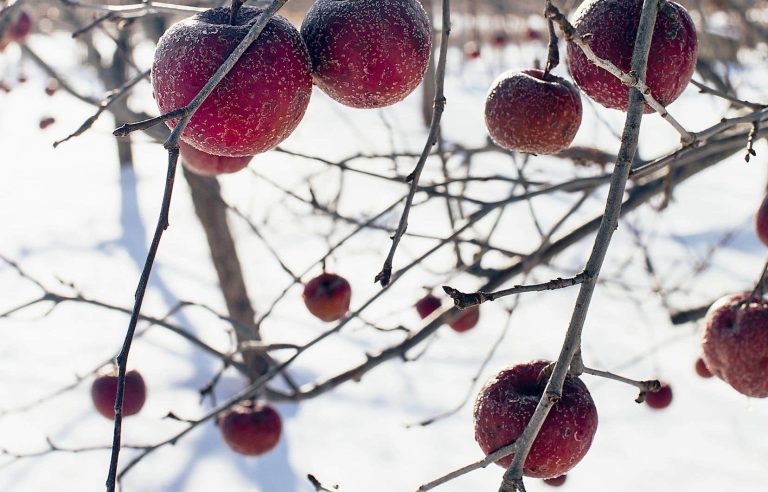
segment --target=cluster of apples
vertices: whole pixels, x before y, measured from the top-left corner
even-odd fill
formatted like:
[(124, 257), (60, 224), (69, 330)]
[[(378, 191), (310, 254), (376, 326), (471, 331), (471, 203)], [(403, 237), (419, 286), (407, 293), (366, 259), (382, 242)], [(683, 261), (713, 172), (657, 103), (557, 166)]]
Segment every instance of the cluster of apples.
[[(272, 17), (257, 38), (193, 116), (181, 136), (180, 151), (186, 164), (192, 171), (205, 175), (235, 172), (245, 167), (254, 155), (272, 149), (289, 136), (299, 124), (308, 106), (313, 83), (338, 103), (357, 108), (378, 108), (396, 103), (412, 92), (422, 80), (431, 54), (431, 27), (426, 13), (418, 0), (318, 0), (310, 8), (299, 31), (280, 15)], [(242, 6), (233, 20), (229, 7), (214, 8), (173, 25), (160, 39), (155, 53), (151, 79), (155, 98), (161, 112), (165, 113), (185, 106), (195, 97), (229, 55), (244, 38), (263, 11), (259, 7)], [(170, 120), (166, 123), (173, 129), (177, 120)]]
[(13, 19), (8, 24), (0, 40), (0, 53), (12, 42), (21, 42), (30, 34), (32, 26), (32, 20), (28, 13), (22, 9), (20, 9)]
[[(504, 72), (493, 84), (487, 96), (485, 106), (485, 121), (488, 132), (494, 142), (505, 149), (534, 154), (553, 154), (567, 148), (574, 139), (582, 120), (582, 105), (578, 89), (565, 79), (537, 69)], [(646, 83), (650, 88), (652, 96), (663, 105), (673, 102), (685, 89), (695, 69), (698, 43), (693, 21), (683, 6), (673, 2), (664, 2), (659, 9), (648, 58)], [(590, 35), (589, 46), (598, 57), (611, 62), (627, 73), (631, 70), (631, 60), (643, 1), (639, 0), (585, 0), (575, 12), (573, 24), (578, 36)], [(574, 80), (580, 89), (594, 101), (606, 107), (626, 111), (628, 107), (629, 89), (617, 78), (588, 60), (579, 46), (572, 42), (567, 45), (567, 65)], [(646, 104), (643, 111), (649, 113), (654, 110)]]
[[(266, 404), (247, 400), (223, 412), (217, 421), (225, 442), (233, 451), (245, 455), (261, 455), (271, 450), (278, 444), (282, 430), (281, 418), (274, 408)], [(109, 420), (113, 420), (115, 416), (115, 404), (118, 382), (118, 375), (116, 367), (108, 366), (99, 371), (91, 386), (91, 395), (94, 406), (99, 413)], [(124, 387), (122, 414), (125, 418), (139, 413), (146, 401), (147, 391), (144, 379), (137, 370), (130, 370), (126, 372)]]
[[(500, 147), (525, 153), (548, 154), (559, 152), (570, 145), (581, 123), (582, 107), (579, 91), (574, 85), (564, 79), (537, 69), (505, 72), (495, 81), (486, 98), (485, 121), (490, 136)], [(578, 377), (567, 375), (564, 383), (561, 399), (553, 406), (532, 446), (523, 468), (524, 475), (544, 479), (549, 485), (562, 485), (567, 473), (585, 456), (591, 445), (598, 423), (597, 410), (588, 389)], [(475, 439), (486, 455), (514, 442), (519, 438), (533, 414), (543, 393), (547, 380), (542, 372), (550, 362), (541, 359), (504, 368), (479, 391), (474, 408)], [(691, 78), (696, 63), (697, 41), (694, 25), (686, 10), (675, 2), (666, 2), (660, 7), (650, 49), (646, 81), (654, 98), (664, 105), (671, 103), (681, 94)], [(639, 0), (585, 0), (577, 10), (573, 24), (579, 36), (591, 35), (590, 46), (597, 56), (612, 62), (625, 72), (629, 72), (643, 2)], [(566, 59), (569, 70), (579, 88), (595, 101), (606, 107), (627, 111), (630, 90), (608, 72), (590, 62), (578, 46), (569, 42)], [(656, 409), (668, 406), (673, 398), (671, 388), (664, 382), (660, 391), (647, 394), (645, 400), (649, 407)], [(503, 468), (511, 465), (512, 456), (497, 461)], [(643, 111), (652, 112), (647, 104)]]

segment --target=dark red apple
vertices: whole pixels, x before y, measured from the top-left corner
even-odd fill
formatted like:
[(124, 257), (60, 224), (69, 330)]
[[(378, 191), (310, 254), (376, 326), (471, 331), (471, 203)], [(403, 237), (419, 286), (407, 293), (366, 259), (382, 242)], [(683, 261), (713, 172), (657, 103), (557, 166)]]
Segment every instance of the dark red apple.
[(667, 407), (672, 403), (673, 395), (671, 388), (668, 383), (662, 382), (659, 390), (655, 392), (648, 392), (645, 396), (645, 403), (650, 407), (654, 409), (662, 409)]
[[(523, 475), (539, 478), (554, 478), (563, 475), (571, 469), (585, 456), (591, 445), (598, 423), (597, 411), (589, 391), (579, 378), (569, 375), (565, 379), (561, 399), (552, 407), (539, 432), (524, 463)], [(474, 406), (474, 420), (475, 438), (483, 451), (487, 455), (515, 441), (522, 433), (530, 420), (541, 397), (547, 381), (540, 373), (550, 362), (543, 360), (536, 360), (503, 369), (480, 390)], [(498, 465), (507, 468), (513, 459), (511, 455), (496, 461)]]
[(55, 119), (52, 117), (43, 117), (39, 122), (39, 128), (41, 129), (45, 129), (55, 123)]
[[(112, 420), (115, 416), (114, 408), (117, 393), (118, 377), (117, 367), (109, 367), (104, 369), (98, 374), (91, 387), (91, 397), (98, 412), (106, 418)], [(144, 380), (137, 370), (126, 371), (123, 398), (122, 416), (130, 416), (138, 413), (144, 405), (146, 398), (146, 388)]]
[(449, 322), (449, 326), (455, 331), (460, 333), (465, 332), (475, 327), (479, 320), (480, 313), (479, 306), (475, 305), (462, 309), (456, 318)]
[(768, 195), (766, 195), (761, 203), (756, 215), (755, 224), (756, 233), (758, 237), (764, 244), (768, 246)]
[(505, 31), (498, 31), (492, 36), (491, 43), (493, 47), (499, 48), (503, 48), (507, 45), (509, 41), (509, 37)]
[(428, 294), (417, 302), (415, 306), (418, 313), (423, 320), (433, 313), (433, 312), (441, 307), (441, 300), (432, 294)]
[(509, 71), (501, 75), (494, 83), (487, 96), (485, 104), (485, 121), (489, 136), (500, 146), (510, 150), (535, 154), (552, 154), (567, 148), (573, 140), (581, 123), (582, 107), (578, 90), (570, 82), (551, 74), (545, 76), (542, 70), (532, 69), (523, 71)]
[(306, 306), (312, 314), (323, 321), (328, 322), (339, 320), (348, 312), (351, 298), (351, 287), (347, 280), (338, 275), (330, 273), (323, 273), (308, 282), (304, 287), (303, 298)]
[(25, 10), (21, 10), (15, 22), (12, 22), (9, 27), (9, 36), (11, 40), (19, 42), (24, 40), (31, 32), (32, 22), (29, 15)]
[(763, 398), (768, 397), (768, 306), (766, 299), (746, 293), (742, 293), (721, 298), (711, 306), (705, 318), (705, 326), (702, 343), (703, 357), (707, 367), (714, 375), (722, 379), (739, 392), (750, 397)]
[[(311, 79), (308, 53), (299, 33), (285, 18), (276, 15), (268, 23), (260, 35), (193, 116), (182, 135), (184, 141), (194, 147), (210, 154), (229, 157), (250, 156), (273, 148), (290, 135), (303, 117), (311, 95)], [(252, 27), (262, 10), (256, 7), (242, 6), (233, 25), (229, 25), (230, 11), (228, 7), (211, 9), (173, 25), (159, 40), (152, 68), (152, 84), (159, 109), (164, 113), (184, 106), (192, 100)], [(176, 121), (170, 120), (167, 125), (174, 128)]]
[(481, 55), (480, 45), (474, 41), (469, 41), (464, 44), (463, 49), (464, 54), (465, 58), (470, 59), (479, 59)]
[(233, 407), (221, 415), (219, 423), (223, 438), (230, 448), (237, 453), (250, 456), (261, 455), (271, 450), (278, 444), (281, 434), (282, 427), (280, 415), (269, 405), (248, 401)]
[(430, 58), (432, 34), (428, 17), (418, 0), (316, 0), (309, 10), (301, 26), (301, 33), (308, 47), (312, 62), (313, 78), (318, 87), (335, 100), (343, 104), (357, 108), (376, 108), (391, 105), (403, 99), (415, 89), (422, 80)]
[(561, 475), (561, 476), (553, 478), (548, 479), (544, 479), (543, 482), (548, 485), (558, 487), (558, 486), (562, 486), (566, 481), (567, 477), (567, 475)]
[(182, 164), (191, 171), (197, 174), (205, 176), (215, 176), (221, 174), (238, 172), (247, 166), (254, 156), (232, 157), (218, 156), (201, 151), (182, 141), (179, 141), (180, 154), (182, 158)]
[[(651, 90), (652, 96), (663, 106), (670, 104), (681, 94), (689, 82), (696, 66), (698, 44), (694, 23), (683, 6), (670, 1), (661, 3), (656, 21), (648, 61), (646, 83)], [(575, 12), (573, 24), (579, 36), (591, 34), (589, 45), (597, 57), (610, 61), (626, 73), (631, 70), (631, 59), (639, 23), (643, 0), (585, 0)], [(629, 89), (617, 78), (588, 60), (579, 46), (570, 41), (567, 47), (567, 64), (575, 82), (589, 97), (605, 107), (627, 111)], [(650, 113), (654, 111), (647, 103), (643, 111)]]
[(702, 358), (697, 358), (695, 365), (695, 369), (698, 375), (703, 378), (707, 379), (712, 377), (713, 375)]

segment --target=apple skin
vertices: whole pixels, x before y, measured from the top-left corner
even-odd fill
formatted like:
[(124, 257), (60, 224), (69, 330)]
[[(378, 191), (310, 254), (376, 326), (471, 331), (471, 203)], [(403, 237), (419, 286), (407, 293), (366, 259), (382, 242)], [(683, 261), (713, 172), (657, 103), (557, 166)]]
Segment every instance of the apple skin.
[[(182, 134), (182, 139), (194, 147), (210, 154), (228, 157), (249, 156), (272, 149), (291, 134), (304, 115), (311, 95), (311, 81), (309, 55), (298, 31), (283, 17), (276, 15), (268, 23), (260, 35), (196, 112)], [(154, 58), (151, 81), (158, 106), (162, 114), (182, 107), (190, 102), (244, 37), (261, 12), (260, 8), (244, 6), (239, 10), (236, 25), (229, 25), (229, 7), (211, 9), (175, 24), (160, 37)], [(168, 126), (174, 128), (177, 120), (168, 120)]]
[(519, 152), (535, 154), (553, 154), (567, 148), (573, 140), (580, 126), (582, 115), (582, 106), (578, 90), (570, 82), (551, 74), (544, 76), (544, 71), (533, 69), (522, 71), (509, 71), (502, 74), (493, 84), (486, 98), (485, 107), (485, 121), (488, 132), (493, 141), (501, 147)]
[[(568, 375), (564, 381), (562, 397), (551, 409), (540, 430), (524, 463), (523, 472), (526, 476), (549, 479), (561, 476), (570, 470), (585, 456), (591, 445), (598, 423), (597, 411), (588, 389), (579, 378)], [(483, 451), (487, 455), (515, 441), (523, 432), (534, 412), (546, 384), (546, 379), (539, 380), (540, 373), (550, 362), (545, 360), (536, 360), (504, 368), (480, 390), (474, 406), (474, 420), (475, 438)], [(512, 463), (511, 455), (496, 461), (498, 465), (506, 468)]]
[(316, 0), (308, 12), (301, 26), (301, 33), (308, 47), (312, 63), (313, 77), (317, 86), (333, 99), (342, 104), (357, 108), (376, 108), (388, 106), (400, 101), (412, 92), (422, 81), (430, 58), (432, 36), (428, 16), (418, 0)]
[[(671, 1), (660, 7), (654, 29), (648, 60), (646, 83), (651, 90), (652, 96), (663, 106), (670, 104), (681, 94), (689, 82), (695, 69), (698, 46), (696, 31), (692, 20), (685, 8)], [(631, 59), (638, 28), (643, 0), (586, 0), (576, 10), (573, 23), (578, 35), (593, 34), (588, 44), (599, 58), (610, 61), (627, 74), (631, 68)], [(567, 48), (566, 61), (573, 79), (585, 94), (598, 103), (606, 107), (626, 111), (628, 107), (629, 89), (618, 79), (605, 70), (591, 63), (575, 43), (569, 42)], [(653, 109), (645, 103), (644, 113), (653, 113)]]
[(235, 406), (224, 413), (219, 420), (220, 430), (225, 441), (232, 450), (239, 454), (250, 456), (262, 455), (273, 449), (279, 442), (282, 430), (281, 418), (275, 409), (268, 405), (248, 401)]
[(480, 313), (479, 306), (475, 305), (462, 309), (459, 315), (448, 324), (455, 331), (459, 333), (465, 332), (475, 327), (479, 320)]
[(759, 239), (768, 247), (768, 195), (766, 195), (761, 203), (756, 215), (755, 226), (756, 233)]
[(673, 397), (673, 393), (668, 383), (662, 382), (659, 390), (655, 392), (648, 392), (645, 396), (645, 402), (650, 408), (659, 410), (667, 407), (671, 404)]
[(201, 151), (182, 141), (179, 141), (180, 154), (182, 158), (182, 164), (191, 171), (199, 175), (206, 176), (216, 176), (222, 174), (238, 172), (246, 167), (254, 156), (232, 157), (218, 156)]
[(556, 487), (562, 486), (566, 481), (567, 477), (567, 475), (561, 475), (561, 476), (543, 480), (545, 484)]
[[(750, 297), (751, 293), (742, 293), (721, 298), (712, 305), (706, 314), (704, 332), (702, 341), (703, 357), (706, 366), (713, 374), (726, 382), (739, 392), (750, 397), (761, 398), (768, 397), (768, 306), (765, 299), (757, 296)], [(748, 300), (744, 306), (738, 306), (744, 300)]]
[(312, 315), (326, 322), (330, 322), (339, 320), (348, 312), (351, 298), (351, 287), (347, 280), (337, 274), (327, 273), (323, 273), (308, 282), (305, 286), (302, 296), (306, 306)]
[(421, 319), (425, 319), (435, 311), (441, 307), (442, 303), (440, 299), (432, 294), (428, 294), (416, 303), (415, 307)]
[(696, 373), (701, 377), (706, 379), (714, 377), (712, 373), (706, 365), (705, 361), (701, 358), (696, 359), (695, 367)]
[[(117, 367), (109, 367), (98, 374), (91, 387), (91, 396), (95, 407), (99, 413), (108, 419), (113, 420), (115, 416), (114, 408), (117, 393), (118, 379)], [(126, 372), (123, 396), (122, 416), (126, 417), (136, 414), (141, 410), (146, 400), (146, 385), (140, 373), (134, 369)]]

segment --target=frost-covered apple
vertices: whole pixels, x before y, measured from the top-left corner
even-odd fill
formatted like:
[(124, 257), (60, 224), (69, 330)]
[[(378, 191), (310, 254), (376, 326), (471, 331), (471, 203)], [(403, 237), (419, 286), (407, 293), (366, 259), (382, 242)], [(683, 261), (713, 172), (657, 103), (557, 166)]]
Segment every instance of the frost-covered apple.
[(273, 449), (278, 443), (281, 435), (282, 427), (281, 418), (275, 409), (268, 405), (246, 401), (226, 411), (219, 419), (220, 430), (225, 441), (230, 448), (237, 453), (250, 456), (261, 455)]
[(205, 176), (215, 176), (221, 174), (237, 172), (246, 167), (254, 156), (233, 157), (219, 156), (199, 150), (180, 140), (179, 146), (182, 163), (187, 169), (197, 174)]
[(310, 280), (304, 287), (303, 296), (304, 302), (310, 313), (325, 322), (329, 322), (338, 320), (344, 316), (349, 309), (351, 297), (351, 287), (347, 280), (337, 274), (329, 273), (322, 273), (322, 274)]
[(418, 0), (317, 0), (309, 10), (301, 26), (301, 33), (310, 52), (314, 80), (318, 87), (335, 100), (343, 104), (358, 108), (376, 108), (391, 105), (403, 99), (415, 89), (422, 80), (430, 58), (432, 34), (428, 17)]
[[(689, 82), (696, 66), (698, 44), (694, 24), (686, 9), (679, 4), (669, 1), (660, 4), (652, 38), (645, 81), (651, 90), (651, 95), (663, 106), (670, 104), (681, 94)], [(589, 45), (597, 57), (611, 62), (626, 73), (630, 72), (632, 55), (638, 29), (643, 0), (586, 0), (575, 11), (573, 24), (579, 36), (590, 34)], [(593, 100), (606, 107), (626, 111), (628, 107), (629, 89), (617, 78), (588, 60), (579, 46), (570, 41), (567, 47), (567, 64), (575, 82)], [(644, 108), (646, 114), (654, 111), (647, 103)]]
[[(598, 423), (597, 411), (588, 389), (578, 377), (568, 375), (565, 380), (561, 399), (554, 404), (535, 439), (524, 464), (523, 471), (526, 476), (541, 478), (553, 478), (561, 476), (571, 469), (585, 456), (591, 445)], [(475, 438), (483, 451), (487, 455), (517, 440), (529, 422), (541, 397), (547, 381), (541, 374), (550, 362), (543, 360), (536, 360), (503, 369), (480, 390), (474, 406), (474, 420)], [(495, 462), (505, 468), (511, 464), (513, 457), (510, 455)]]
[(763, 398), (768, 397), (768, 304), (766, 299), (746, 293), (742, 293), (721, 298), (710, 307), (705, 318), (705, 326), (702, 343), (703, 357), (707, 367), (713, 374), (726, 382), (739, 392), (750, 397)]
[[(298, 31), (282, 16), (274, 16), (255, 41), (197, 111), (182, 134), (182, 139), (194, 147), (210, 154), (231, 157), (250, 156), (273, 148), (290, 135), (303, 117), (311, 95), (311, 81), (309, 55)], [(230, 25), (230, 11), (228, 7), (211, 9), (175, 24), (159, 39), (152, 68), (152, 84), (156, 101), (162, 113), (183, 107), (193, 99), (252, 27), (262, 10), (256, 7), (242, 6), (234, 23)], [(177, 121), (169, 120), (168, 125), (173, 128)]]
[(523, 71), (508, 71), (501, 75), (493, 84), (486, 98), (485, 107), (485, 121), (489, 136), (500, 146), (510, 150), (535, 154), (553, 154), (568, 147), (573, 140), (581, 123), (582, 113), (582, 106), (578, 90), (570, 82), (551, 74), (545, 75), (542, 70), (531, 69)]
[[(109, 366), (98, 373), (91, 387), (91, 395), (94, 405), (98, 412), (106, 418), (112, 420), (115, 416), (114, 410), (117, 392), (118, 380), (117, 367)], [(135, 370), (126, 371), (123, 395), (122, 413), (124, 417), (136, 414), (140, 411), (146, 401), (146, 386), (143, 378), (139, 372)]]
[(673, 393), (671, 388), (668, 383), (662, 382), (659, 390), (654, 392), (648, 392), (645, 396), (645, 402), (650, 408), (657, 409), (662, 409), (667, 407), (671, 404), (673, 397)]
[(455, 331), (460, 333), (465, 332), (475, 327), (479, 320), (480, 313), (479, 306), (473, 305), (462, 310), (453, 320), (449, 322), (449, 326)]

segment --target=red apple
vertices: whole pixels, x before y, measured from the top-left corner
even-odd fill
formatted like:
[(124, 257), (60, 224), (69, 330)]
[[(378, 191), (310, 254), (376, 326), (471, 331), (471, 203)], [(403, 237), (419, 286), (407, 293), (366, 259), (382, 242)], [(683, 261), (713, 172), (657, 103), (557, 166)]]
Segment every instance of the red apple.
[(32, 23), (30, 16), (25, 10), (21, 10), (15, 22), (12, 22), (9, 27), (9, 34), (10, 40), (20, 42), (24, 40), (28, 36), (31, 31)]
[(582, 107), (578, 90), (570, 82), (551, 74), (545, 76), (543, 71), (532, 69), (523, 71), (509, 71), (501, 75), (494, 83), (487, 96), (485, 104), (485, 121), (489, 136), (500, 146), (510, 150), (535, 154), (551, 154), (561, 151), (570, 145), (581, 123)]
[(419, 316), (423, 319), (427, 318), (428, 316), (441, 307), (441, 300), (432, 294), (428, 294), (417, 302), (415, 306)]
[(343, 104), (357, 108), (376, 108), (391, 105), (403, 99), (415, 89), (422, 80), (430, 58), (432, 33), (428, 16), (418, 0), (317, 0), (309, 10), (301, 26), (301, 33), (308, 47), (312, 62), (313, 78), (318, 87), (335, 100)]
[[(697, 52), (697, 38), (693, 21), (685, 9), (679, 4), (670, 1), (661, 3), (656, 21), (648, 61), (646, 83), (650, 88), (652, 96), (663, 106), (670, 104), (681, 94), (689, 82), (696, 66)], [(573, 24), (579, 36), (591, 34), (589, 45), (597, 57), (610, 61), (624, 72), (629, 72), (631, 68), (631, 59), (639, 23), (643, 0), (585, 0), (574, 14)], [(618, 79), (605, 70), (591, 63), (578, 46), (572, 42), (567, 45), (567, 64), (575, 82), (589, 97), (605, 107), (627, 111), (629, 89)], [(654, 110), (646, 104), (643, 110), (649, 114)]]
[(481, 54), (480, 46), (477, 42), (473, 41), (469, 41), (463, 45), (463, 51), (466, 59), (476, 59), (480, 58)]
[(271, 406), (248, 401), (235, 406), (222, 414), (219, 420), (220, 428), (225, 441), (231, 449), (237, 453), (250, 456), (261, 455), (271, 450), (278, 444), (281, 434), (282, 426), (280, 416)]
[(695, 369), (698, 375), (703, 378), (711, 378), (713, 375), (702, 358), (697, 358), (695, 365)]
[(493, 36), (491, 40), (492, 46), (499, 48), (503, 48), (507, 45), (509, 41), (509, 37), (505, 31), (497, 31)]
[(654, 409), (662, 409), (667, 407), (672, 403), (673, 395), (671, 388), (668, 383), (662, 382), (659, 390), (655, 392), (648, 392), (645, 396), (645, 403), (650, 407)]
[[(100, 371), (93, 383), (91, 389), (91, 397), (98, 412), (106, 418), (112, 420), (115, 416), (114, 407), (117, 393), (118, 379), (117, 367), (109, 367)], [(146, 398), (146, 388), (145, 383), (140, 373), (135, 370), (126, 371), (123, 398), (122, 416), (130, 416), (138, 413), (144, 405)]]
[(191, 171), (197, 174), (205, 176), (215, 176), (220, 174), (237, 172), (246, 167), (254, 156), (232, 157), (218, 156), (201, 151), (182, 141), (179, 141), (180, 154), (182, 158), (182, 164)]
[(766, 195), (763, 200), (757, 212), (755, 222), (755, 227), (757, 236), (764, 244), (768, 246), (768, 195)]
[(55, 119), (52, 117), (43, 117), (39, 122), (39, 128), (41, 129), (45, 129), (55, 123)]
[(455, 331), (461, 333), (469, 330), (475, 327), (478, 323), (480, 314), (478, 305), (474, 305), (463, 309), (448, 325)]
[(768, 305), (766, 299), (746, 293), (742, 293), (724, 297), (714, 303), (707, 312), (705, 319), (705, 326), (702, 343), (703, 357), (707, 367), (714, 375), (722, 379), (739, 392), (750, 397), (763, 398), (768, 397)]
[[(590, 447), (597, 428), (598, 418), (596, 408), (588, 390), (578, 377), (568, 375), (565, 380), (561, 398), (551, 409), (531, 447), (523, 468), (524, 475), (539, 478), (554, 478), (563, 475), (575, 466), (585, 455)], [(547, 381), (540, 374), (550, 362), (542, 360), (536, 360), (503, 369), (481, 389), (474, 406), (474, 420), (475, 438), (483, 451), (487, 455), (515, 441), (522, 433), (530, 420), (541, 397)], [(507, 468), (513, 459), (511, 455), (496, 461), (498, 465)]]
[[(308, 53), (299, 33), (285, 18), (276, 15), (268, 23), (260, 35), (192, 117), (182, 136), (185, 142), (209, 154), (230, 157), (250, 156), (273, 148), (290, 135), (303, 117), (311, 95), (311, 79)], [(164, 113), (184, 106), (194, 98), (227, 57), (245, 36), (262, 10), (256, 7), (242, 6), (233, 25), (229, 25), (230, 11), (228, 7), (210, 9), (173, 25), (159, 40), (152, 68), (152, 85), (159, 110)], [(167, 124), (173, 128), (177, 122), (171, 119)]]
[(543, 482), (548, 485), (557, 487), (561, 486), (566, 482), (567, 476), (568, 475), (561, 475), (561, 476), (553, 478), (548, 479), (544, 479)]
[(351, 287), (347, 280), (338, 275), (330, 273), (323, 273), (308, 282), (305, 286), (303, 293), (303, 298), (306, 306), (312, 314), (323, 321), (328, 322), (339, 320), (348, 312), (351, 298)]

